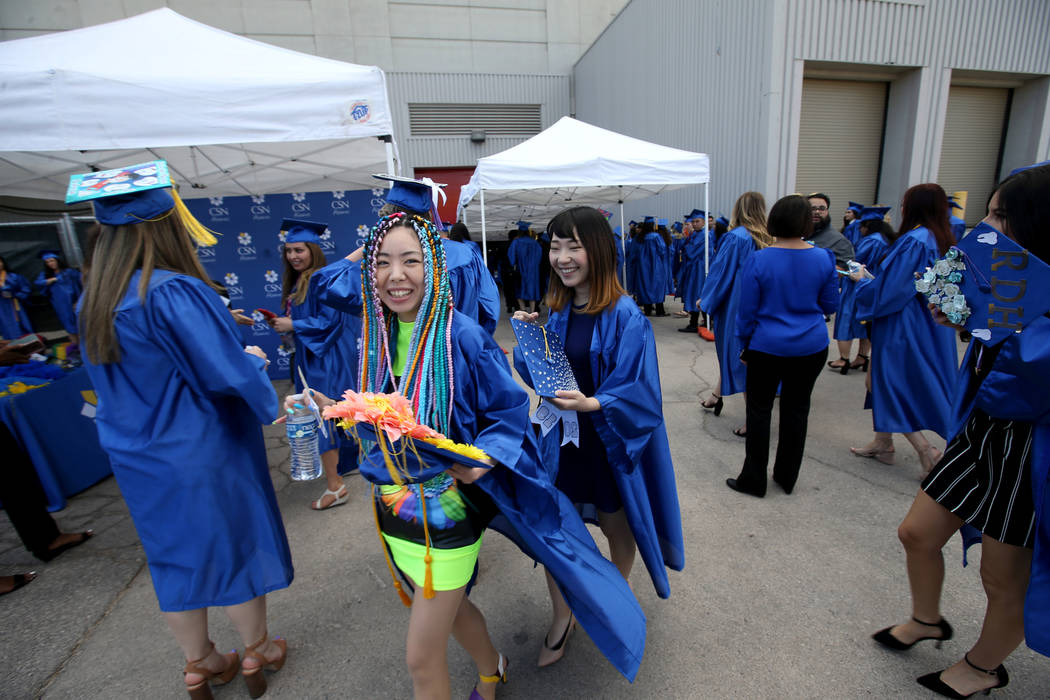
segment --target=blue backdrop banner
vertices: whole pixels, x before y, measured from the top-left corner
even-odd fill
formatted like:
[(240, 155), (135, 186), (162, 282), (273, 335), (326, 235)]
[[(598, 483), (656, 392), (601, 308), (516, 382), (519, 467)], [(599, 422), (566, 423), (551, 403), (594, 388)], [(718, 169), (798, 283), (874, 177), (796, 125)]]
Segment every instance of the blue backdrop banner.
[(257, 196), (218, 197), (186, 200), (186, 205), (198, 220), (221, 235), (217, 245), (198, 249), (199, 258), (212, 279), (224, 285), (234, 308), (241, 308), (256, 321), (251, 327), (241, 326), (244, 343), (261, 346), (270, 360), (269, 373), (272, 378), (289, 378), (291, 369), (289, 355), (281, 346), (280, 338), (254, 309), (265, 308), (279, 315), (286, 314), (281, 304), (283, 261), (279, 227), (285, 217), (326, 223), (329, 227), (322, 238), (321, 247), (329, 263), (344, 257), (362, 244), (369, 228), (377, 221), (379, 209), (385, 204), (385, 187), (371, 190), (298, 193)]

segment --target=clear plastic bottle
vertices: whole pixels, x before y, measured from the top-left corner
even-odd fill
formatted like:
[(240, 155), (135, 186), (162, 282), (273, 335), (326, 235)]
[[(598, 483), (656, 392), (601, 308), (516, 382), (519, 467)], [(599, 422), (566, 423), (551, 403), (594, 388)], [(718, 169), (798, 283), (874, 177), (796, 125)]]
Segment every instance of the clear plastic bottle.
[(318, 422), (312, 410), (308, 408), (296, 408), (287, 416), (286, 427), (286, 434), (290, 447), (291, 457), (290, 470), (292, 479), (298, 481), (312, 480), (320, 477), (323, 473), (318, 444)]

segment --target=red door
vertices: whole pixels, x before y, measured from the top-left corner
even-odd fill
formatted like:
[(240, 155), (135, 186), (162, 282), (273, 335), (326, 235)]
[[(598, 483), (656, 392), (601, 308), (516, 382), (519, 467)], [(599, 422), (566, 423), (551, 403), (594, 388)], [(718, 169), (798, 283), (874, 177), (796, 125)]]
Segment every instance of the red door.
[(451, 167), (449, 168), (414, 168), (414, 177), (418, 179), (428, 177), (436, 183), (442, 183), (447, 185), (444, 189), (446, 196), (445, 202), (439, 206), (439, 213), (443, 221), (450, 224), (456, 221), (456, 211), (462, 186), (467, 183), (474, 172), (475, 167)]

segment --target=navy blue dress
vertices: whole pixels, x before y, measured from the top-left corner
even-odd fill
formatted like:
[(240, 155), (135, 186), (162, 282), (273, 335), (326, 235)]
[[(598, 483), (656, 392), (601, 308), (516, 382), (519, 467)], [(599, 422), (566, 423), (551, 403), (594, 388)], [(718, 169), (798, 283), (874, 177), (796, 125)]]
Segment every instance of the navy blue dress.
[[(591, 504), (601, 512), (612, 513), (622, 509), (622, 503), (603, 443), (595, 428), (590, 413), (579, 412), (579, 447), (570, 442), (560, 448), (559, 462), (562, 466), (556, 477), (556, 485), (574, 504)], [(569, 315), (567, 336), (564, 346), (566, 354), (581, 392), (587, 396), (594, 396), (596, 390), (590, 365), (590, 348), (596, 319), (596, 315), (573, 312)]]

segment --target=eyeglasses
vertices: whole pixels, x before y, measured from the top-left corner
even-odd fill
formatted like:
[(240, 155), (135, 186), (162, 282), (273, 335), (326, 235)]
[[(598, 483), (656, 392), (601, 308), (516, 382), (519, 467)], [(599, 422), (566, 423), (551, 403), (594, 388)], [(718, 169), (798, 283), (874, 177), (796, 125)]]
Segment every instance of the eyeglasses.
[(828, 207), (826, 206), (820, 205), (822, 206), (811, 206), (811, 210), (813, 211), (822, 212), (828, 211)]

